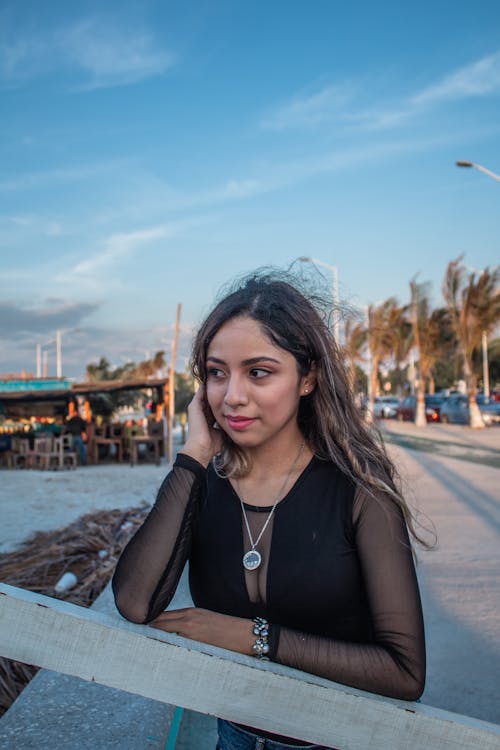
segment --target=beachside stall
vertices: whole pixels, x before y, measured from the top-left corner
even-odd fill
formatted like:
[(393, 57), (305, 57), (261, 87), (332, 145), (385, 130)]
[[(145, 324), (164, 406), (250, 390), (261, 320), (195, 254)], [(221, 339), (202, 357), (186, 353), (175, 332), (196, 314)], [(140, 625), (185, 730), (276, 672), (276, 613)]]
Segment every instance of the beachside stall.
[[(168, 379), (163, 378), (74, 384), (56, 380), (46, 388), (30, 387), (24, 390), (0, 388), (0, 466), (8, 468), (31, 468), (46, 469), (75, 468), (84, 454), (89, 465), (104, 461), (129, 462), (132, 466), (141, 461), (153, 461), (158, 464), (165, 454), (167, 433), (168, 396)], [(137, 401), (149, 403), (149, 408), (139, 414), (115, 409), (120, 400), (116, 395), (128, 393), (129, 397), (135, 392)], [(76, 417), (80, 419), (82, 440), (86, 450), (77, 455), (75, 436), (67, 432), (70, 419)]]

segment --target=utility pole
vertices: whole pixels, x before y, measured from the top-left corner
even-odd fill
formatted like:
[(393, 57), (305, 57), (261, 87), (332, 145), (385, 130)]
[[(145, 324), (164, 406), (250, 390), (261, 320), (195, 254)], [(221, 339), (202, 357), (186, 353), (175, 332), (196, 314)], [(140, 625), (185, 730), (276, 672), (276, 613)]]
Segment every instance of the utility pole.
[(61, 332), (59, 329), (56, 333), (56, 375), (58, 379), (62, 378), (62, 360), (61, 337)]
[(41, 378), (42, 374), (42, 357), (41, 346), (40, 344), (36, 344), (36, 376), (37, 378)]

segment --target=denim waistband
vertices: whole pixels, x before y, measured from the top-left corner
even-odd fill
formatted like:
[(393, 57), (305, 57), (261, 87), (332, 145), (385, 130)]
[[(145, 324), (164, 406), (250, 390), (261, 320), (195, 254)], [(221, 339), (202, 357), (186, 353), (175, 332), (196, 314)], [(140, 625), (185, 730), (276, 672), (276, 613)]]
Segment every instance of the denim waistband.
[(225, 720), (218, 719), (218, 726), (219, 738), (217, 750), (301, 750), (333, 750), (333, 749), (314, 744), (306, 743), (298, 745), (277, 741), (258, 734), (258, 731), (252, 732)]

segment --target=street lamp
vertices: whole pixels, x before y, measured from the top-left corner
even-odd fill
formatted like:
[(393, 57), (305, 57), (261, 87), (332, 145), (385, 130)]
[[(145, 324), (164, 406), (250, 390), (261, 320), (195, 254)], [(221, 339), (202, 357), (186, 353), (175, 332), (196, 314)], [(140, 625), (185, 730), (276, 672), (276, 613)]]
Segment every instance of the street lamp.
[(57, 343), (55, 339), (51, 339), (42, 344), (36, 344), (36, 366), (37, 378), (44, 377), (45, 379), (48, 375), (48, 349), (55, 343)]
[(56, 337), (49, 340), (42, 344), (36, 344), (36, 366), (37, 378), (43, 377), (47, 377), (47, 372), (48, 360), (47, 349), (55, 344), (56, 354), (56, 377), (62, 380), (62, 335), (75, 332), (80, 332), (81, 328), (70, 328), (72, 329), (58, 330), (56, 332)]
[(308, 262), (314, 265), (323, 267), (331, 271), (333, 279), (332, 292), (333, 314), (333, 332), (335, 340), (339, 345), (339, 314), (338, 305), (339, 301), (338, 280), (338, 271), (337, 267), (326, 263), (320, 260), (306, 256), (302, 256), (297, 259), (301, 262)]
[(488, 169), (483, 166), (473, 162), (464, 160), (456, 161), (456, 167), (474, 168), (489, 176), (496, 181), (500, 182), (500, 176)]

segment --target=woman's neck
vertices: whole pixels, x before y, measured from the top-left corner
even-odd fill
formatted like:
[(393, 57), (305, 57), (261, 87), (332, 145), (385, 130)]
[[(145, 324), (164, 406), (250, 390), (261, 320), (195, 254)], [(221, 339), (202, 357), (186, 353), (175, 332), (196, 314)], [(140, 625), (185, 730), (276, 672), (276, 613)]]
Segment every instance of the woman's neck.
[(251, 504), (266, 506), (272, 504), (278, 495), (285, 496), (312, 458), (312, 452), (298, 429), (293, 433), (279, 440), (274, 440), (247, 452), (252, 465), (249, 473), (240, 479), (231, 482), (238, 495), (243, 495), (244, 501)]
[(296, 430), (275, 436), (272, 441), (267, 441), (263, 444), (251, 449), (246, 452), (252, 467), (250, 474), (254, 475), (274, 473), (275, 474), (280, 473), (281, 470), (288, 471), (296, 458), (303, 443), (304, 439), (298, 427)]

